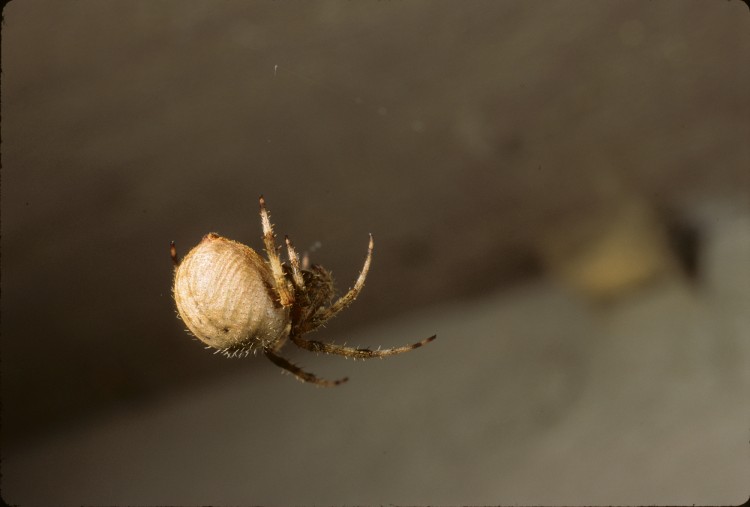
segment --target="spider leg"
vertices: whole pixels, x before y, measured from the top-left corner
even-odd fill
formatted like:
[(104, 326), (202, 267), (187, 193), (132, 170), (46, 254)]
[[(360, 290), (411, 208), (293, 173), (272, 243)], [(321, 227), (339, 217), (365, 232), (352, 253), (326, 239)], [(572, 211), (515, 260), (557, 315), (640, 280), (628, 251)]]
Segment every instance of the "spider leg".
[(320, 309), (313, 317), (311, 322), (305, 327), (304, 331), (307, 332), (314, 330), (332, 318), (352, 303), (360, 293), (364, 285), (371, 263), (374, 244), (372, 234), (370, 234), (367, 256), (359, 276), (352, 288), (329, 307)]
[(420, 347), (436, 339), (436, 335), (412, 344), (400, 347), (374, 350), (367, 348), (359, 348), (343, 346), (330, 343), (304, 339), (300, 336), (290, 336), (293, 343), (301, 348), (315, 352), (339, 355), (356, 359), (362, 359), (379, 358), (404, 353)]
[(264, 353), (269, 360), (279, 367), (293, 374), (300, 380), (304, 382), (312, 383), (319, 386), (326, 387), (331, 387), (339, 385), (347, 381), (348, 377), (332, 381), (320, 378), (310, 373), (306, 372), (299, 367), (290, 362), (284, 358), (276, 354), (268, 348), (264, 348)]
[(292, 271), (293, 280), (295, 284), (299, 290), (304, 292), (306, 289), (302, 274), (300, 268), (300, 263), (298, 255), (293, 246), (290, 239), (285, 235), (285, 240)]
[(275, 236), (268, 212), (265, 206), (265, 198), (261, 195), (259, 199), (260, 212), (262, 224), (264, 244), (274, 278), (276, 287), (281, 305), (285, 307), (293, 306), (294, 298), (293, 294), (288, 284), (285, 276), (275, 242)]
[(170, 252), (171, 258), (175, 267), (179, 266), (179, 260), (177, 256), (176, 246), (174, 241), (170, 241)]

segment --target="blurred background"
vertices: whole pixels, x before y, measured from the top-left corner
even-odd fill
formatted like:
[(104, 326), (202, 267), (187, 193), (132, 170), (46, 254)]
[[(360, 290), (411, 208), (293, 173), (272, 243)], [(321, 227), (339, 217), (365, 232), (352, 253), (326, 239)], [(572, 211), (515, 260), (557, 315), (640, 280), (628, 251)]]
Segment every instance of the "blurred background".
[[(14, 504), (535, 504), (739, 504), (750, 495), (750, 102), (750, 11), (741, 1), (487, 1), (451, 2), (49, 1), (12, 2), (3, 10), (2, 81), (2, 497)], [(186, 334), (173, 309), (169, 240), (184, 254), (210, 230), (261, 249), (257, 199), (264, 193), (277, 230), (333, 272), (341, 291), (351, 286), (364, 260), (369, 231), (376, 237), (373, 267), (361, 298), (315, 337), (354, 345), (397, 346), (437, 334), (437, 341), (409, 355), (361, 363), (285, 348), (286, 356), (322, 377), (351, 377), (347, 385), (325, 390), (300, 384), (261, 357), (233, 360), (212, 354)]]

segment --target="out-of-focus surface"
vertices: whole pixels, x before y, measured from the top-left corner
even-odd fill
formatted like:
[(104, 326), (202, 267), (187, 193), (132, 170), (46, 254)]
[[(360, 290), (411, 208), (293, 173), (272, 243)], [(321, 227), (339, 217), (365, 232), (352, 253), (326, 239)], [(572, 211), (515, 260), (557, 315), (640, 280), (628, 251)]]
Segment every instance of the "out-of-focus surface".
[[(672, 2), (307, 2), (14, 2), (4, 9), (2, 60), (2, 495), (17, 504), (376, 503), (741, 503), (748, 492), (750, 243), (750, 119), (750, 14), (742, 2)], [(368, 232), (375, 234), (376, 252), (368, 284), (360, 300), (318, 336), (363, 345), (397, 345), (438, 333), (437, 342), (405, 356), (372, 363), (354, 363), (288, 350), (290, 357), (327, 377), (351, 376), (350, 384), (331, 391), (298, 385), (261, 358), (233, 361), (212, 355), (186, 337), (174, 316), (168, 243), (173, 238), (183, 253), (211, 230), (260, 248), (257, 197), (264, 192), (279, 234), (289, 234), (300, 248), (320, 242), (313, 259), (332, 269), (342, 290), (352, 283), (364, 257)]]
[(133, 404), (4, 458), (3, 471), (6, 498), (24, 504), (89, 504), (93, 505), (194, 504), (245, 505), (509, 504), (738, 505), (746, 499), (750, 466), (747, 447), (750, 344), (747, 340), (749, 289), (750, 217), (725, 216), (712, 235), (706, 255), (707, 284), (701, 293), (684, 283), (666, 280), (604, 311), (575, 298), (555, 284), (539, 281), (478, 299), (439, 307), (358, 330), (357, 339), (365, 343), (392, 343), (438, 329), (439, 340), (411, 355), (367, 363), (295, 355), (314, 371), (331, 376), (350, 374), (349, 385), (327, 390), (299, 385), (258, 357), (253, 365), (261, 374), (243, 372), (148, 403)]

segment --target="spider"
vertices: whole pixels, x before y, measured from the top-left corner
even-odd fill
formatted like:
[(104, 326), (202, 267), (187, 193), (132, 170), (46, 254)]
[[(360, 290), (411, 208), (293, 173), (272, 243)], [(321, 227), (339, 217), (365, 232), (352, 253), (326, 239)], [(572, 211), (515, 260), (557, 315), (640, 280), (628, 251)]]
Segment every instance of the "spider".
[(336, 297), (331, 273), (321, 266), (309, 263), (307, 255), (300, 259), (289, 238), (284, 237), (289, 264), (282, 262), (265, 201), (261, 195), (259, 203), (266, 260), (251, 248), (211, 232), (181, 260), (178, 259), (175, 244), (171, 242), (170, 253), (175, 267), (173, 293), (179, 315), (193, 334), (209, 347), (230, 357), (256, 353), (259, 349), (273, 363), (302, 381), (326, 387), (339, 385), (349, 379), (327, 380), (305, 371), (278, 354), (288, 340), (304, 350), (359, 359), (380, 358), (410, 351), (431, 342), (436, 335), (406, 346), (383, 349), (357, 348), (303, 338), (305, 334), (315, 331), (351, 304), (361, 292), (371, 264), (374, 242), (371, 234), (364, 265), (353, 287), (341, 297)]

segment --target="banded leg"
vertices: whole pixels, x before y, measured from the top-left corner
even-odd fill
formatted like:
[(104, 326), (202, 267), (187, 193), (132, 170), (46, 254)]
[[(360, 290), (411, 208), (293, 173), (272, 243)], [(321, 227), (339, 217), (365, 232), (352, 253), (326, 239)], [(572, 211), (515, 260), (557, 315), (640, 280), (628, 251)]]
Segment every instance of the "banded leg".
[(282, 357), (277, 355), (271, 350), (267, 348), (263, 350), (267, 358), (277, 366), (295, 375), (299, 380), (317, 385), (323, 387), (331, 387), (339, 385), (347, 381), (348, 377), (332, 381), (320, 378), (310, 373), (306, 372), (300, 368)]
[(298, 255), (293, 246), (290, 239), (285, 235), (285, 241), (290, 262), (292, 273), (293, 279), (295, 284), (300, 291), (304, 292), (306, 289), (300, 267), (300, 261)]
[(294, 301), (294, 296), (287, 283), (275, 242), (275, 236), (268, 212), (266, 209), (264, 197), (261, 195), (259, 199), (260, 212), (262, 223), (264, 245), (269, 261), (274, 278), (277, 291), (279, 295), (280, 302), (284, 307), (288, 307), (292, 305)]
[(382, 358), (388, 356), (404, 353), (423, 346), (437, 338), (435, 334), (428, 338), (412, 344), (400, 347), (373, 350), (368, 348), (359, 348), (343, 346), (330, 343), (304, 339), (300, 336), (292, 336), (291, 339), (295, 345), (307, 350), (321, 353), (339, 355), (356, 359)]
[(360, 293), (364, 285), (371, 264), (374, 242), (372, 234), (370, 234), (367, 256), (359, 276), (354, 285), (348, 292), (327, 308), (320, 309), (309, 324), (303, 331), (308, 332), (313, 330), (332, 318), (352, 303)]

